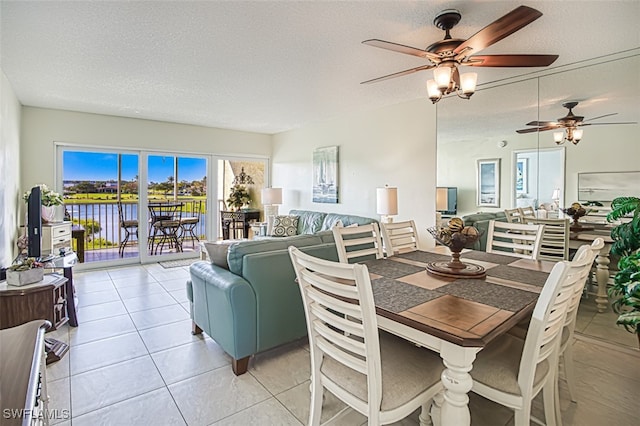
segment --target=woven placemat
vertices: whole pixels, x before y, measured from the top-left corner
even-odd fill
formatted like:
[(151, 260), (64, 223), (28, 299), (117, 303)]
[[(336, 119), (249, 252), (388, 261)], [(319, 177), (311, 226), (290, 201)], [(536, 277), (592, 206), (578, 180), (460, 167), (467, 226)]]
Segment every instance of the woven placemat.
[(476, 250), (464, 253), (461, 256), (461, 260), (464, 261), (464, 259), (476, 260), (481, 261), (503, 265), (506, 265), (518, 260), (519, 258), (511, 256), (488, 253), (481, 251), (474, 251)]
[(422, 267), (421, 267), (386, 259), (384, 260), (374, 260), (363, 262), (368, 268), (369, 272), (388, 278), (395, 279), (426, 270)]
[(465, 279), (463, 280), (457, 280), (444, 286), (439, 287), (437, 291), (504, 310), (516, 312), (537, 299), (539, 295), (534, 293), (519, 289), (504, 286), (487, 282), (485, 280), (473, 279)]
[(500, 265), (487, 270), (487, 275), (489, 276), (522, 283), (533, 285), (541, 287), (544, 286), (549, 274), (544, 272), (515, 267), (504, 265)]
[(398, 313), (442, 296), (443, 294), (435, 291), (426, 289), (387, 278), (372, 279), (372, 286), (375, 305), (391, 312)]
[(447, 261), (451, 259), (451, 256), (434, 253), (425, 252), (421, 251), (414, 251), (395, 255), (395, 257), (406, 259), (423, 263), (435, 262), (442, 261)]

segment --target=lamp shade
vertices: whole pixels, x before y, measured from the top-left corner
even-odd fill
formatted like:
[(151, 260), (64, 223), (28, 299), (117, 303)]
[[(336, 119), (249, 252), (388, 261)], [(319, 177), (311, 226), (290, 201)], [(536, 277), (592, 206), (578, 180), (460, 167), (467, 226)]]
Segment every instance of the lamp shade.
[(559, 200), (560, 198), (560, 190), (561, 189), (558, 188), (554, 189), (551, 198), (553, 200)]
[(398, 213), (397, 188), (385, 186), (384, 188), (377, 188), (376, 192), (377, 198), (377, 213), (381, 215), (397, 215)]
[(445, 211), (449, 210), (448, 207), (448, 188), (444, 187), (441, 187), (436, 189), (436, 210), (439, 211)]
[(261, 193), (263, 205), (277, 205), (282, 204), (282, 188), (264, 188)]

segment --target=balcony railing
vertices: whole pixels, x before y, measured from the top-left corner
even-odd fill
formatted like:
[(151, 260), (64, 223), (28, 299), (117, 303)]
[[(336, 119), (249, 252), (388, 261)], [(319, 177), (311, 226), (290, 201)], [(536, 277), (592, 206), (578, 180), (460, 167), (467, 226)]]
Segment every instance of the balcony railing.
[[(126, 236), (126, 231), (121, 225), (117, 201), (92, 200), (88, 202), (84, 200), (65, 199), (65, 207), (70, 216), (73, 223), (85, 227), (85, 258), (87, 262), (104, 257), (105, 256), (91, 256), (91, 251), (110, 251), (121, 252), (120, 248)], [(206, 200), (180, 199), (182, 217), (197, 217), (198, 221), (193, 228), (193, 234), (199, 239), (205, 239)], [(128, 221), (139, 221), (138, 201), (121, 201), (123, 220)], [(188, 251), (197, 247), (197, 242), (190, 232), (180, 232), (184, 250)], [(138, 242), (135, 237), (128, 240), (122, 252), (126, 252), (126, 256), (122, 255), (119, 257), (130, 257), (139, 251)], [(153, 203), (172, 202), (174, 200), (153, 200)], [(175, 247), (162, 252), (175, 251)], [(151, 246), (147, 253), (152, 254)]]

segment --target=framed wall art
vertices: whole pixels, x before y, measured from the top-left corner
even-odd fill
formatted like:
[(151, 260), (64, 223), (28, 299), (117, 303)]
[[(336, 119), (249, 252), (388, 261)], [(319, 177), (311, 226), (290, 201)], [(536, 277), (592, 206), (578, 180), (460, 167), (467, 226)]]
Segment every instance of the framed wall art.
[(578, 173), (578, 199), (581, 201), (598, 201), (609, 202), (618, 197), (627, 196), (637, 196), (640, 186), (640, 172), (608, 172)]
[(518, 194), (523, 193), (528, 193), (528, 173), (529, 175), (528, 166), (528, 158), (521, 158), (517, 160), (516, 167), (516, 191)]
[(477, 206), (500, 207), (500, 202), (499, 198), (500, 192), (500, 159), (481, 159), (477, 161)]
[(313, 198), (312, 202), (325, 203), (338, 203), (339, 199), (338, 182), (338, 146), (316, 148), (313, 153), (313, 186), (312, 190)]

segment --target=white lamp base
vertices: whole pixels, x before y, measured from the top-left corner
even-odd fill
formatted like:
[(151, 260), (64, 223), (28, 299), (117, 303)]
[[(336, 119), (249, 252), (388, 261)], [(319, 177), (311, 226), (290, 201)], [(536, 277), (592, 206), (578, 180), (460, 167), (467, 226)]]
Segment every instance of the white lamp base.
[(267, 223), (267, 235), (271, 235), (273, 226), (274, 218), (278, 215), (279, 207), (278, 205), (266, 205), (264, 206), (265, 212), (265, 220)]
[(381, 218), (381, 223), (393, 223), (393, 217), (389, 215), (382, 215)]

